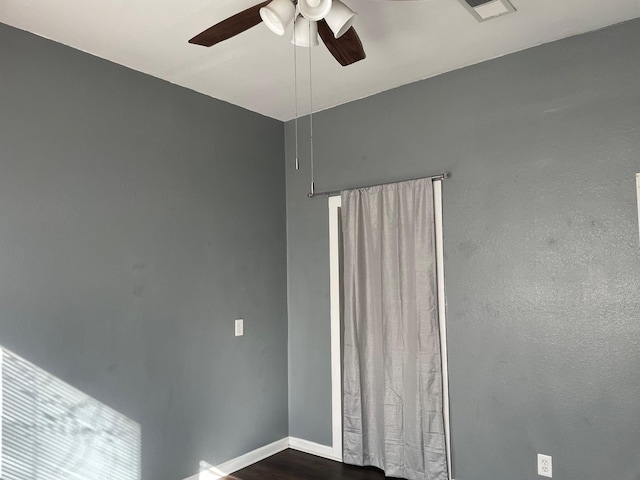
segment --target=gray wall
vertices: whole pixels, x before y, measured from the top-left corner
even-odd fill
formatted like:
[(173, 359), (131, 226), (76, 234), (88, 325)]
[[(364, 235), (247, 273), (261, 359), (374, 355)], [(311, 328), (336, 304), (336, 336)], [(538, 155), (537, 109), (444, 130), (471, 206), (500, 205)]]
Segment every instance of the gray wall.
[[(554, 455), (554, 478), (577, 480), (640, 479), (640, 259), (634, 174), (640, 170), (640, 20), (549, 44), (390, 91), (317, 114), (314, 118), (316, 189), (336, 189), (449, 172), (453, 175), (444, 185), (444, 225), (454, 477), (461, 480), (536, 479), (536, 452)], [(301, 145), (303, 171), (293, 170), (293, 124), (286, 125), (287, 161), (290, 434), (324, 444), (331, 443), (328, 242), (328, 216), (326, 199), (308, 199), (308, 142)], [(303, 143), (309, 132), (301, 131)]]
[[(287, 435), (287, 359), (285, 191), (283, 124), (0, 24), (0, 304), (0, 344), (142, 424), (143, 480), (179, 480), (197, 472), (200, 459), (216, 464)], [(233, 320), (245, 317), (245, 337), (234, 339)]]

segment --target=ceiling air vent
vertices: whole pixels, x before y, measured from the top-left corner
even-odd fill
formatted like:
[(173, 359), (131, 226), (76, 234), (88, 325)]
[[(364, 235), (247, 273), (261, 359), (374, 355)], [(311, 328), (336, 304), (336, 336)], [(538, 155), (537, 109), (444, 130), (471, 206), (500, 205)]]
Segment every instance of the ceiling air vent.
[(512, 4), (507, 0), (459, 0), (460, 2), (477, 20), (481, 22), (507, 14), (516, 11)]

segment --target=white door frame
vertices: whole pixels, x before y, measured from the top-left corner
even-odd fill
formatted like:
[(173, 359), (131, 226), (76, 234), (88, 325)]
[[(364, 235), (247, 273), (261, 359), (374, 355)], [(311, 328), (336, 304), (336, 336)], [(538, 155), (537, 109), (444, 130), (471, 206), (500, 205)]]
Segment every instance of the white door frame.
[(341, 200), (341, 196), (331, 196), (329, 200), (330, 270), (330, 298), (331, 306), (330, 310), (331, 326), (331, 366), (332, 400), (332, 444), (333, 456), (343, 461), (342, 445), (342, 389), (341, 366), (341, 314), (340, 295), (341, 289), (340, 266), (340, 244), (339, 219)]
[(448, 472), (448, 479), (452, 480), (451, 442), (450, 433), (449, 377), (448, 368), (447, 332), (446, 325), (446, 299), (445, 290), (443, 234), (443, 223), (442, 180), (433, 181), (434, 193), (435, 227), (436, 253), (437, 287), (440, 337), (441, 347), (443, 391), (443, 411)]
[[(341, 313), (340, 296), (341, 288), (340, 265), (340, 243), (339, 218), (341, 203), (341, 196), (333, 196), (328, 199), (329, 213), (330, 266), (330, 288), (331, 348), (332, 418), (332, 451), (333, 457), (342, 460), (342, 389), (341, 366)], [(443, 245), (442, 180), (433, 181), (436, 240), (436, 255), (437, 285), (441, 346), (443, 389), (443, 410), (449, 479), (451, 480), (451, 458), (449, 404), (449, 394), (446, 327), (446, 306)]]

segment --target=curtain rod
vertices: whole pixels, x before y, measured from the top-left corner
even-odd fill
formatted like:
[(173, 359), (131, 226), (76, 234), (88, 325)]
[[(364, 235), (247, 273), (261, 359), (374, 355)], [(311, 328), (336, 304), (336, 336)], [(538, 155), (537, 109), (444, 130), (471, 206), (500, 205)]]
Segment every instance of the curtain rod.
[[(379, 184), (348, 188), (342, 189), (344, 190), (348, 190), (365, 188), (390, 185), (395, 183), (399, 183), (405, 181), (429, 179), (434, 181), (448, 179), (451, 175), (447, 172), (438, 175), (430, 176), (398, 181)], [(327, 197), (340, 195), (342, 190), (333, 191), (318, 192), (316, 193), (312, 192), (307, 195), (310, 199), (318, 196), (327, 196)]]

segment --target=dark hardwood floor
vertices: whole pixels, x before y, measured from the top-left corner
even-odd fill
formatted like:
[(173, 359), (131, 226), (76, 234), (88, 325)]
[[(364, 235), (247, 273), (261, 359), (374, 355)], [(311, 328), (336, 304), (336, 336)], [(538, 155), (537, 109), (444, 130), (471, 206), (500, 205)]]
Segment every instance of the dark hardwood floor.
[(371, 467), (356, 467), (289, 449), (279, 453), (224, 478), (224, 480), (266, 480), (270, 479), (279, 480), (382, 480), (386, 478), (381, 470)]

